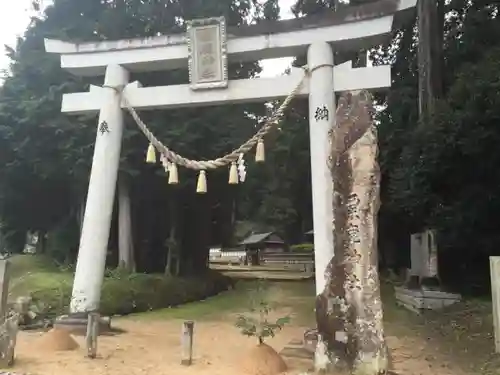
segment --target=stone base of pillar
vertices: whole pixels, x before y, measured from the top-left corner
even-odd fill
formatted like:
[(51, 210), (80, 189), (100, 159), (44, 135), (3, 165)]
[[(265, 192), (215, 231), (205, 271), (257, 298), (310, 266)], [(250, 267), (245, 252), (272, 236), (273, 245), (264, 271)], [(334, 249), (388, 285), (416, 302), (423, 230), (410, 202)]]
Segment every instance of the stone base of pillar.
[(410, 275), (404, 283), (404, 287), (411, 290), (423, 289), (430, 290), (441, 290), (441, 285), (440, 281), (438, 277), (420, 277), (416, 275)]
[[(54, 323), (54, 328), (64, 329), (74, 335), (81, 336), (85, 336), (87, 331), (88, 317), (88, 313), (73, 313), (75, 314), (64, 315), (57, 317)], [(113, 331), (111, 327), (111, 317), (101, 317), (99, 320), (99, 335), (109, 333)]]
[(413, 290), (403, 287), (395, 287), (395, 293), (396, 301), (399, 305), (419, 314), (427, 310), (438, 310), (448, 306), (452, 305), (461, 301), (461, 294), (449, 293), (437, 290), (430, 290), (422, 288)]

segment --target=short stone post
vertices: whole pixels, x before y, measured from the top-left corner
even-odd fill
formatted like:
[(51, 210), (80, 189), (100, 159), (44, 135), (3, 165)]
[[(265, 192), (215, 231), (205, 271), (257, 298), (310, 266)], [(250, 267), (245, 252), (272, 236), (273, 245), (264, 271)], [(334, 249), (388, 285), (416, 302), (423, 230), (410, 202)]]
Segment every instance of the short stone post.
[(4, 320), (0, 326), (0, 368), (10, 367), (14, 364), (15, 356), (15, 348), (17, 340), (18, 324), (18, 316), (14, 315), (9, 318)]
[(17, 315), (7, 318), (8, 308), (7, 309), (10, 275), (10, 262), (7, 260), (0, 260), (0, 367), (9, 367), (13, 365), (15, 356), (15, 348), (17, 339), (18, 325), (18, 317)]
[(193, 340), (194, 328), (194, 321), (183, 321), (182, 334), (181, 340), (182, 342), (182, 353), (181, 364), (189, 367), (192, 363)]
[(0, 260), (0, 323), (3, 323), (5, 320), (7, 312), (7, 308), (9, 288), (10, 274), (10, 262), (7, 260)]
[(100, 316), (98, 313), (92, 312), (88, 314), (88, 320), (86, 336), (87, 356), (90, 358), (95, 359), (97, 355), (97, 343), (99, 332), (99, 322)]
[(491, 288), (492, 298), (493, 320), (494, 333), (495, 347), (495, 352), (500, 354), (500, 256), (491, 256), (490, 259), (490, 268)]

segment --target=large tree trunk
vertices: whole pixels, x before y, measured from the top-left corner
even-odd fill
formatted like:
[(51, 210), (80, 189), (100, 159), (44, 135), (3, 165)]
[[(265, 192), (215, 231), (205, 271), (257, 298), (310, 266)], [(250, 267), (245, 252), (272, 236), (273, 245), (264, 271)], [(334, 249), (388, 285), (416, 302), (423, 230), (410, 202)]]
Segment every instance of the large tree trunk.
[(132, 230), (131, 215), (131, 206), (129, 188), (128, 190), (127, 182), (120, 178), (118, 189), (118, 247), (119, 251), (118, 266), (130, 272), (135, 271)]
[(83, 226), (83, 222), (85, 211), (85, 203), (86, 205), (85, 198), (83, 198), (78, 208), (77, 215), (77, 219), (79, 227), (79, 232), (81, 237), (81, 235)]
[[(436, 100), (443, 95), (443, 78), (442, 74), (443, 64), (443, 59), (444, 11), (444, 0), (420, 0), (417, 5), (418, 17), (418, 30), (419, 34), (418, 53), (419, 93), (419, 114), (420, 126), (425, 126), (429, 121), (434, 111)], [(437, 274), (434, 276), (429, 274), (429, 264), (427, 263), (425, 269), (421, 270), (418, 276), (419, 284), (439, 285), (439, 280)], [(423, 260), (428, 258), (427, 249), (422, 247), (418, 258)], [(437, 263), (437, 254), (435, 254), (434, 263)]]
[(331, 171), (334, 184), (334, 221), (333, 225), (335, 245), (334, 256), (327, 271), (327, 285), (324, 292), (317, 298), (316, 310), (318, 327), (318, 344), (316, 356), (316, 369), (334, 373), (341, 368), (348, 370), (357, 375), (377, 375), (387, 372), (389, 365), (389, 358), (387, 346), (384, 338), (378, 269), (377, 240), (377, 216), (379, 205), (380, 174), (377, 162), (377, 135), (371, 119), (371, 98), (363, 93), (355, 96), (345, 95), (340, 99), (337, 114), (337, 126), (332, 135)]
[(209, 248), (209, 244), (211, 239), (210, 233), (212, 224), (211, 221), (211, 209), (210, 196), (206, 195), (199, 195), (196, 199), (196, 207), (195, 207), (197, 226), (196, 224), (197, 232), (196, 234), (197, 238), (196, 245), (192, 254), (192, 271), (196, 274), (204, 273), (208, 270)]
[(420, 0), (417, 5), (418, 17), (418, 31), (419, 35), (418, 50), (419, 93), (419, 112), (422, 122), (425, 122), (434, 109), (436, 99), (442, 96), (443, 90), (443, 78), (442, 73), (443, 65), (444, 7), (444, 0)]
[[(170, 216), (169, 220), (170, 232), (168, 240), (167, 258), (166, 263), (165, 271), (165, 275), (170, 276), (178, 276), (179, 270), (179, 245), (177, 237), (178, 208), (177, 204), (178, 196), (176, 186), (172, 185), (171, 189), (169, 205), (169, 212)], [(176, 263), (175, 271), (171, 271), (174, 267), (174, 259)]]
[(37, 254), (45, 254), (46, 250), (46, 231), (42, 230), (39, 230), (37, 233), (36, 253)]

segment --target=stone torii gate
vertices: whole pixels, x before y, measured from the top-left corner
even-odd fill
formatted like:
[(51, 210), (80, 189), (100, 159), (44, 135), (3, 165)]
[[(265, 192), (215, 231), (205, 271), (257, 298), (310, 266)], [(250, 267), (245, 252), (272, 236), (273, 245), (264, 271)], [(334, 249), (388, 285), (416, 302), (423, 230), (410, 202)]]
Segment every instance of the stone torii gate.
[[(400, 22), (415, 5), (417, 0), (382, 0), (362, 6), (346, 8), (319, 18), (314, 17), (227, 29), (224, 20), (220, 18), (193, 21), (187, 34), (168, 35), (149, 38), (75, 44), (57, 40), (45, 40), (46, 52), (61, 54), (61, 67), (78, 76), (104, 76), (104, 87), (91, 86), (89, 92), (64, 94), (61, 111), (70, 115), (95, 113), (99, 114), (98, 127), (71, 303), (71, 313), (82, 313), (98, 310), (119, 165), (124, 118), (123, 111), (127, 104), (137, 110), (163, 109), (275, 100), (287, 97), (303, 77), (303, 72), (299, 69), (286, 76), (227, 81), (227, 61), (252, 61), (272, 58), (293, 57), (306, 53), (309, 73), (296, 96), (309, 96), (309, 104), (316, 289), (319, 295), (325, 288), (325, 271), (334, 254), (332, 205), (333, 187), (331, 173), (327, 164), (330, 149), (328, 133), (335, 125), (335, 92), (385, 89), (391, 86), (390, 66), (353, 68), (351, 61), (334, 66), (334, 51), (355, 51), (366, 50), (388, 40), (395, 22)], [(142, 88), (139, 82), (129, 82), (129, 73), (176, 69), (190, 66), (190, 84)], [(216, 47), (211, 58), (211, 76), (205, 76), (199, 58), (201, 50), (207, 41)], [(315, 116), (317, 109), (322, 109), (325, 116)], [(107, 131), (101, 133), (104, 122)], [(117, 94), (117, 90), (123, 90), (122, 95)], [(120, 99), (125, 96), (127, 103)]]

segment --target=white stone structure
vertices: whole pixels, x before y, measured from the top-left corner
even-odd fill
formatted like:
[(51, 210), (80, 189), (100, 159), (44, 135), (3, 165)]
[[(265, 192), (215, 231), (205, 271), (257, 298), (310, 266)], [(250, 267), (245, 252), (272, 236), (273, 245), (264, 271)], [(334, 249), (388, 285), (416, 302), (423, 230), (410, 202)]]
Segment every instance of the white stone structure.
[(495, 353), (500, 354), (500, 257), (496, 256), (492, 256), (490, 259), (490, 273), (491, 281), (492, 303), (492, 312), (494, 333), (495, 347)]
[(420, 281), (424, 278), (431, 278), (435, 277), (438, 278), (438, 258), (436, 238), (436, 230), (427, 230), (420, 233), (415, 233), (411, 235), (410, 241), (411, 263), (410, 276), (417, 277)]
[[(414, 312), (420, 313), (426, 310), (435, 310), (455, 304), (461, 300), (461, 295), (456, 293), (448, 293), (440, 290), (438, 267), (438, 252), (436, 238), (436, 231), (428, 229), (423, 232), (412, 234), (410, 238), (411, 266), (406, 287), (395, 287), (395, 296), (399, 304)], [(425, 281), (430, 279), (434, 281), (430, 285), (426, 285)]]
[(395, 294), (398, 305), (402, 306), (410, 310), (419, 314), (427, 310), (438, 310), (461, 301), (461, 294), (449, 293), (438, 290), (418, 289), (410, 289), (403, 287), (395, 287)]
[[(73, 291), (71, 309), (73, 313), (86, 312), (98, 309), (118, 170), (122, 135), (124, 105), (115, 89), (122, 89), (130, 106), (138, 110), (149, 110), (274, 100), (287, 97), (304, 75), (300, 69), (292, 71), (291, 75), (272, 78), (246, 79), (223, 82), (215, 89), (195, 87), (191, 84), (142, 88), (138, 82), (129, 83), (129, 72), (156, 71), (188, 67), (190, 46), (186, 34), (177, 34), (150, 38), (75, 44), (56, 40), (45, 40), (46, 52), (61, 54), (61, 67), (78, 76), (104, 76), (104, 87), (91, 86), (89, 92), (67, 94), (63, 97), (62, 112), (69, 114), (99, 113), (99, 122)], [(316, 274), (316, 291), (321, 294), (325, 285), (325, 270), (333, 255), (334, 250), (332, 229), (332, 183), (327, 161), (329, 153), (328, 132), (335, 124), (335, 107), (334, 92), (365, 89), (381, 89), (391, 87), (390, 66), (383, 66), (353, 69), (350, 62), (334, 66), (334, 49), (357, 51), (377, 45), (390, 36), (393, 26), (416, 5), (416, 0), (382, 0), (375, 3), (348, 9), (320, 18), (290, 20), (264, 26), (257, 25), (227, 30), (227, 43), (217, 44), (222, 48), (220, 58), (227, 58), (231, 61), (252, 61), (271, 58), (291, 57), (307, 53), (309, 74), (297, 96), (309, 96), (310, 112), (310, 131)]]

